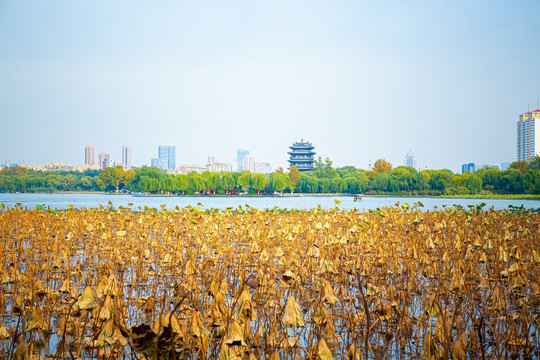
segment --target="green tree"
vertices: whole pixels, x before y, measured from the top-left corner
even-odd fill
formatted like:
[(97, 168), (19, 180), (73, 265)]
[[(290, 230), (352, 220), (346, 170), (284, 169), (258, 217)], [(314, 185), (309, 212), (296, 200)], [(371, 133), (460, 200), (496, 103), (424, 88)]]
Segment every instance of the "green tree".
[(231, 193), (230, 192), (234, 187), (236, 185), (234, 176), (233, 175), (231, 172), (226, 172), (222, 173), (222, 178), (223, 186), (227, 194)]
[(444, 170), (436, 170), (432, 172), (429, 182), (431, 189), (438, 191), (441, 193), (445, 193), (446, 189), (450, 187), (453, 183), (454, 174), (451, 171), (443, 169)]
[(264, 175), (260, 174), (257, 173), (252, 176), (252, 187), (256, 189), (258, 195), (260, 192), (260, 191), (264, 190), (266, 186), (266, 178)]
[(185, 174), (180, 174), (175, 177), (175, 184), (177, 191), (181, 191), (183, 194), (188, 189), (189, 185), (189, 180), (187, 175)]
[(129, 184), (132, 190), (135, 191), (154, 192), (166, 190), (165, 187), (168, 182), (167, 175), (161, 170), (157, 168), (153, 167), (142, 167), (136, 171), (130, 170), (127, 172), (133, 172), (134, 175), (132, 176)]
[(536, 170), (536, 171), (540, 170), (540, 155), (537, 154), (531, 159), (530, 163), (530, 167), (532, 170)]
[(337, 172), (332, 166), (333, 163), (328, 157), (323, 161), (321, 156), (319, 156), (317, 160), (314, 163), (314, 167), (313, 174), (318, 178), (324, 178), (331, 179), (339, 175)]
[(126, 181), (128, 175), (121, 165), (114, 167), (108, 167), (102, 170), (98, 177), (101, 181), (102, 187), (104, 189), (108, 187), (112, 187), (116, 189), (114, 190), (118, 193), (120, 184)]
[(509, 168), (511, 168), (519, 170), (522, 174), (524, 176), (529, 168), (529, 163), (525, 161), (515, 161), (510, 164)]
[(213, 194), (218, 190), (221, 184), (221, 176), (219, 173), (215, 172), (205, 171), (203, 174), (203, 179), (204, 177), (206, 187), (209, 192)]
[(279, 191), (282, 195), (284, 190), (288, 187), (288, 178), (289, 177), (284, 174), (276, 172), (275, 172), (270, 175), (269, 183), (270, 187), (273, 191)]
[(250, 190), (249, 189), (252, 185), (252, 174), (248, 171), (244, 171), (246, 172), (242, 172), (242, 174), (238, 179), (238, 183), (246, 193)]
[(205, 181), (202, 175), (195, 171), (188, 172), (189, 187), (192, 191), (196, 191), (201, 192), (205, 189), (206, 186)]
[(529, 194), (540, 194), (540, 171), (529, 169), (525, 175), (524, 180), (524, 190)]
[(478, 194), (481, 192), (482, 188), (482, 181), (480, 177), (476, 175), (472, 174), (470, 174), (461, 182), (461, 186), (462, 186), (468, 189), (470, 194)]
[(502, 172), (502, 175), (499, 181), (500, 191), (507, 194), (519, 194), (523, 193), (523, 176), (519, 169), (510, 168)]

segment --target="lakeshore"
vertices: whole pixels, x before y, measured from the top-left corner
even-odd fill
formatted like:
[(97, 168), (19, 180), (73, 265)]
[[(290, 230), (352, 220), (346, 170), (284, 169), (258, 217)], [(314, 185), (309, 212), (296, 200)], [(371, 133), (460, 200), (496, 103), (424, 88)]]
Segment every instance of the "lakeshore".
[(219, 209), (236, 208), (247, 205), (253, 208), (262, 209), (302, 209), (319, 208), (328, 210), (337, 208), (345, 210), (358, 209), (359, 211), (374, 210), (386, 207), (395, 207), (397, 203), (401, 204), (406, 203), (412, 207), (416, 203), (420, 203), (424, 206), (418, 207), (424, 211), (430, 211), (447, 207), (459, 206), (465, 208), (469, 206), (479, 206), (483, 204), (485, 210), (492, 208), (499, 210), (507, 209), (511, 206), (533, 209), (540, 208), (540, 200), (532, 199), (463, 199), (424, 197), (405, 197), (364, 195), (360, 201), (356, 201), (350, 196), (314, 196), (310, 195), (284, 196), (241, 195), (231, 196), (204, 195), (158, 196), (143, 196), (139, 197), (128, 194), (90, 193), (68, 193), (38, 194), (32, 193), (10, 194), (2, 193), (0, 197), (0, 203), (7, 207), (19, 206), (25, 208), (32, 209), (37, 205), (45, 205), (59, 210), (68, 208), (70, 205), (75, 208), (88, 208), (111, 207), (117, 208), (122, 207), (135, 209), (146, 207), (159, 209), (163, 204), (167, 209), (181, 208), (201, 205), (206, 209)]

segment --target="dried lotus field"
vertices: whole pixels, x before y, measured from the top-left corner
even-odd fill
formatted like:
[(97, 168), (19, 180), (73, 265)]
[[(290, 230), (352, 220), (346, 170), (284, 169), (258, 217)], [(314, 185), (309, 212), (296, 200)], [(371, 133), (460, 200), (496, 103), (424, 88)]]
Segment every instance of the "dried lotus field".
[(0, 358), (7, 359), (438, 359), (466, 359), (539, 358), (540, 257), (539, 252), (540, 214), (523, 211), (466, 211), (457, 208), (423, 212), (404, 206), (367, 212), (314, 209), (310, 211), (256, 210), (145, 209), (137, 212), (126, 209), (69, 209), (61, 212), (10, 208), (0, 211), (0, 314)]

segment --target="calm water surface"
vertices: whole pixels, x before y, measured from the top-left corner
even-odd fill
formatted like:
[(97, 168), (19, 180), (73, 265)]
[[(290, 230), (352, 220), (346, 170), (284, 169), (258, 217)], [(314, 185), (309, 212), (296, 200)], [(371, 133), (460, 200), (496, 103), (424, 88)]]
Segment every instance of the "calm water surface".
[[(119, 206), (130, 207), (135, 210), (139, 207), (147, 206), (157, 208), (164, 204), (169, 210), (177, 207), (196, 206), (199, 202), (206, 208), (213, 208), (224, 209), (228, 207), (236, 208), (247, 205), (260, 209), (270, 209), (275, 207), (293, 209), (308, 209), (320, 207), (324, 209), (329, 209), (337, 206), (341, 209), (351, 209), (356, 208), (360, 210), (372, 209), (395, 206), (396, 202), (412, 204), (418, 201), (422, 202), (425, 210), (431, 210), (445, 206), (461, 205), (465, 208), (469, 205), (487, 204), (484, 209), (489, 209), (492, 205), (494, 209), (507, 209), (510, 205), (523, 206), (528, 209), (535, 208), (540, 208), (540, 200), (454, 199), (446, 199), (419, 197), (378, 197), (364, 196), (361, 201), (355, 202), (352, 197), (344, 196), (331, 197), (325, 196), (266, 197), (239, 196), (229, 197), (202, 196), (140, 197), (129, 195), (91, 194), (0, 194), (0, 202), (12, 208), (19, 203), (25, 208), (34, 208), (37, 204), (49, 206), (56, 209), (64, 209), (71, 205), (76, 208), (95, 208), (101, 205), (107, 207), (110, 200), (115, 208)], [(342, 204), (336, 205), (334, 200), (339, 200)]]

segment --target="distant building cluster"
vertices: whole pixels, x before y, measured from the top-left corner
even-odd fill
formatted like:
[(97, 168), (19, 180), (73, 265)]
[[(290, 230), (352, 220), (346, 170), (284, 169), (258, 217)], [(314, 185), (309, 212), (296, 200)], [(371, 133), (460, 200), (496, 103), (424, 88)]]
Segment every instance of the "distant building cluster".
[(102, 152), (98, 153), (98, 157), (97, 164), (95, 164), (95, 150), (93, 146), (89, 145), (85, 147), (85, 165), (91, 166), (94, 169), (104, 169), (107, 167), (114, 167), (120, 165), (124, 167), (124, 169), (131, 169), (131, 147), (128, 145), (122, 145), (122, 162), (111, 159), (110, 154)]
[(172, 174), (187, 174), (193, 171), (200, 173), (207, 171), (216, 172), (224, 172), (231, 171), (236, 172), (245, 170), (254, 173), (260, 173), (267, 174), (272, 172), (271, 165), (265, 162), (256, 162), (253, 156), (250, 156), (248, 150), (240, 149), (237, 152), (237, 159), (231, 164), (218, 161), (218, 157), (214, 155), (208, 155), (207, 162), (204, 166), (194, 165), (184, 165), (174, 166), (176, 155), (174, 146), (159, 146), (158, 151), (159, 157), (151, 160), (151, 166), (161, 168)]

